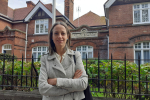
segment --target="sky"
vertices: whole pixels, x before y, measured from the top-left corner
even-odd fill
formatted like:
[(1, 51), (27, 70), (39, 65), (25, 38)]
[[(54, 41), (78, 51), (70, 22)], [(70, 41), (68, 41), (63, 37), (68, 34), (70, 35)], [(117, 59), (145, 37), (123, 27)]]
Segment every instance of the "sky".
[[(90, 11), (91, 11), (100, 16), (104, 16), (104, 5), (103, 7), (104, 3), (108, 0), (74, 0), (74, 20), (83, 15), (89, 12)], [(23, 7), (27, 7), (26, 2), (27, 1), (31, 1), (36, 4), (37, 4), (37, 3), (39, 0), (8, 0), (8, 6), (12, 8), (13, 9), (21, 8)], [(63, 14), (64, 16), (64, 0), (56, 0), (56, 6), (57, 10)], [(53, 0), (40, 0), (42, 2), (45, 4), (48, 4), (53, 2)], [(80, 8), (80, 12), (77, 11), (78, 6)]]

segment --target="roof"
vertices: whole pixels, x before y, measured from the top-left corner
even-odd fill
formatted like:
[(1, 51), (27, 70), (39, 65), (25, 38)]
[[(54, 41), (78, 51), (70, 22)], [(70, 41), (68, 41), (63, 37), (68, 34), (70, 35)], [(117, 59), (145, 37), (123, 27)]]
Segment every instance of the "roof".
[[(12, 8), (8, 7), (8, 10), (7, 15), (10, 19), (17, 20), (22, 20), (30, 13), (28, 12), (32, 12), (30, 11), (35, 7), (27, 7), (15, 9), (13, 10)], [(45, 7), (49, 10), (50, 10), (51, 13), (52, 11), (52, 4), (45, 4)], [(56, 16), (62, 15), (56, 8)]]
[(100, 16), (90, 11), (88, 13), (82, 16), (73, 21), (73, 23), (77, 28), (78, 26), (78, 20), (79, 18), (79, 26), (84, 25), (93, 26), (106, 25), (105, 16)]

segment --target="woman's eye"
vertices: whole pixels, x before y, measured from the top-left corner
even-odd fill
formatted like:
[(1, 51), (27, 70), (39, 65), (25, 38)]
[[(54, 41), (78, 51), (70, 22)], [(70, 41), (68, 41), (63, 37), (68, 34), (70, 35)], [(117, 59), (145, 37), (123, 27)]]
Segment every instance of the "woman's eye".
[(56, 36), (58, 33), (55, 33)]
[(65, 35), (65, 33), (62, 33), (62, 35)]

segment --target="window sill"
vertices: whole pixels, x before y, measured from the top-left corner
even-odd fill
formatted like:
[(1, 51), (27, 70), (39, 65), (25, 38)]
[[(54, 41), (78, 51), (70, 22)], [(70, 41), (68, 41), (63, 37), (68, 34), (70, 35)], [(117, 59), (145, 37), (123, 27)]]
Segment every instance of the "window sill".
[(132, 26), (145, 26), (150, 25), (150, 23), (139, 23), (135, 24), (132, 24)]
[(48, 35), (48, 33), (35, 33), (32, 35)]

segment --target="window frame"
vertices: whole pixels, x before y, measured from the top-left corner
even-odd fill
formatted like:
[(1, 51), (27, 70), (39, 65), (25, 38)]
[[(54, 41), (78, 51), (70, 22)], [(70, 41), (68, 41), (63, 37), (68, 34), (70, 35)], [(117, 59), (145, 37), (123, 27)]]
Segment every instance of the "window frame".
[[(76, 49), (77, 52), (77, 48), (80, 47), (81, 47), (81, 51), (79, 51), (81, 55), (82, 59), (85, 59), (82, 57), (82, 53), (85, 52), (86, 52), (87, 56), (88, 59), (88, 54), (89, 52), (92, 52), (92, 57), (93, 59), (93, 54), (94, 50), (93, 52), (93, 46), (87, 45), (80, 45), (82, 46), (77, 46)], [(86, 46), (86, 51), (84, 51), (82, 50), (83, 46)], [(88, 46), (92, 47), (92, 50), (90, 50), (92, 51), (88, 50)]]
[[(10, 44), (6, 44), (2, 45), (2, 52), (3, 54), (3, 50), (12, 50), (12, 45)], [(10, 45), (11, 47), (11, 49), (4, 49), (4, 45), (5, 47), (6, 45)]]
[[(139, 42), (134, 44), (134, 58), (135, 60), (136, 59), (135, 56), (135, 52), (137, 51), (141, 51), (141, 64), (144, 64), (144, 51), (149, 51), (149, 58), (150, 56), (150, 41), (142, 41), (144, 42)], [(145, 42), (149, 42), (149, 48), (143, 48), (143, 43)], [(135, 45), (139, 43), (141, 43), (141, 48), (135, 48)], [(136, 62), (134, 59), (134, 62), (135, 63)]]
[[(38, 35), (43, 34), (48, 34), (48, 32), (45, 32), (45, 20), (47, 20), (48, 21), (47, 25), (48, 23), (48, 28), (49, 30), (49, 19), (38, 19), (36, 20), (35, 19), (35, 25), (34, 34)], [(44, 30), (43, 28), (44, 32), (45, 33), (40, 33), (40, 23), (38, 24), (36, 24), (36, 22), (37, 21), (41, 22), (39, 21), (44, 20)], [(36, 33), (36, 25), (39, 25), (39, 33)]]
[[(46, 53), (48, 53), (48, 46), (36, 46), (36, 47), (32, 47), (32, 53), (31, 54), (33, 56), (33, 53), (36, 53), (36, 57), (34, 61), (36, 62), (38, 61), (38, 53), (40, 52), (42, 56), (43, 55), (43, 52), (45, 52), (45, 51), (43, 51), (43, 49), (42, 49), (43, 47), (46, 47)], [(41, 47), (41, 51), (38, 51), (38, 47)], [(34, 51), (34, 48), (36, 48), (36, 51)], [(34, 58), (34, 57), (33, 58)]]
[[(132, 6), (133, 12), (133, 24), (150, 24), (150, 2), (142, 2), (144, 3), (139, 3), (133, 4), (133, 8)], [(148, 15), (149, 21), (147, 22), (142, 22), (142, 10), (145, 10), (143, 9), (148, 9)], [(135, 10), (140, 10), (140, 22), (135, 22), (134, 19), (134, 11), (137, 11)], [(142, 4), (148, 4), (148, 8), (142, 8)], [(135, 4), (136, 5), (140, 5), (140, 8), (138, 9), (134, 9)]]

